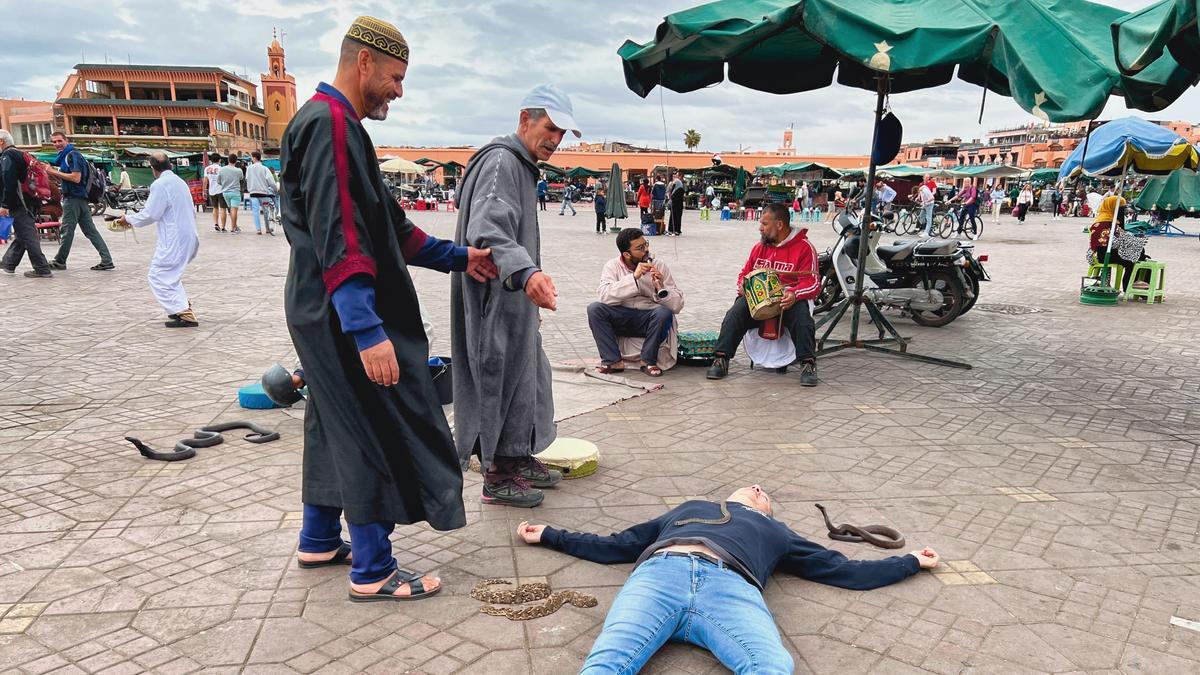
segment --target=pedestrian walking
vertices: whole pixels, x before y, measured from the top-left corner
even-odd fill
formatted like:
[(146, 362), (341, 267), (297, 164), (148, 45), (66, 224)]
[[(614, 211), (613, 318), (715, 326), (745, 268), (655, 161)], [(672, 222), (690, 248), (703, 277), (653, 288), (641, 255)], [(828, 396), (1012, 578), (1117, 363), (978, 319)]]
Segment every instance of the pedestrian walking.
[(42, 251), (33, 213), (28, 204), (36, 203), (33, 195), (24, 194), (21, 187), (28, 179), (29, 166), (26, 154), (16, 148), (14, 140), (10, 132), (0, 129), (0, 217), (11, 217), (13, 221), (13, 236), (3, 257), (0, 261), (0, 269), (9, 274), (13, 274), (27, 252), (33, 269), (24, 273), (25, 277), (44, 278), (53, 277), (50, 265)]
[[(250, 197), (250, 205), (257, 235), (262, 235), (263, 231), (261, 216), (262, 203), (269, 200), (274, 201), (276, 193), (276, 179), (271, 170), (262, 163), (262, 156), (260, 151), (256, 150), (252, 153), (252, 163), (246, 170), (247, 191)], [(268, 235), (275, 235), (270, 222), (266, 222), (266, 229)]]
[(651, 200), (649, 183), (646, 178), (642, 178), (637, 191), (637, 201), (640, 213), (642, 223), (646, 223), (647, 216), (650, 212)]
[(1034, 200), (1033, 192), (1030, 184), (1026, 183), (1022, 187), (1018, 195), (1016, 200), (1017, 218), (1020, 223), (1024, 223), (1026, 215)]
[(607, 226), (605, 213), (606, 205), (606, 199), (605, 192), (601, 187), (595, 192), (594, 203), (596, 218), (596, 234), (607, 234)]
[(141, 228), (152, 223), (158, 223), (156, 248), (149, 267), (148, 279), (151, 292), (169, 316), (164, 325), (169, 328), (197, 327), (199, 324), (182, 283), (182, 276), (187, 266), (198, 253), (199, 241), (196, 230), (195, 211), (190, 189), (185, 181), (176, 175), (166, 153), (155, 150), (150, 156), (150, 167), (155, 179), (150, 188), (149, 198), (141, 211), (126, 214), (117, 220), (115, 224)]
[(1061, 207), (1063, 200), (1062, 192), (1057, 185), (1048, 187), (1051, 191), (1052, 220), (1059, 220), (1061, 215)]
[[(350, 565), (349, 599), (354, 602), (413, 600), (433, 595), (441, 589), (439, 578), (398, 568), (389, 538), (396, 525), (427, 521), (434, 530), (445, 531), (465, 526), (461, 473), (450, 432), (427, 365), (428, 344), (409, 267), (419, 265), (444, 272), (463, 271), (482, 281), (495, 274), (489, 253), (431, 237), (411, 223), (383, 183), (373, 144), (361, 119), (386, 120), (389, 102), (402, 96), (410, 49), (395, 26), (371, 17), (357, 17), (342, 41), (337, 72), (332, 84), (320, 83), (314, 96), (297, 111), (281, 141), (282, 221), (292, 251), (284, 297), (287, 323), (309, 392), (305, 413), (302, 487), (303, 511), (298, 559), (300, 568)], [(349, 523), (350, 543), (342, 541), (340, 518)], [(526, 198), (532, 203), (534, 192), (531, 178)]]
[(222, 158), (216, 153), (211, 153), (208, 158), (208, 163), (204, 168), (202, 175), (202, 180), (209, 206), (213, 213), (213, 227), (215, 231), (225, 231), (225, 225), (222, 221), (222, 214), (226, 214), (226, 221), (228, 212), (224, 201), (222, 188), (219, 179), (219, 174), (222, 164)]
[(572, 216), (577, 215), (576, 210), (572, 203), (575, 193), (575, 187), (573, 183), (567, 182), (564, 186), (562, 206), (560, 208), (560, 216), (565, 215), (565, 211), (568, 207), (572, 212)]
[(1006, 196), (1005, 192), (1001, 187), (999, 183), (993, 185), (990, 196), (993, 219), (993, 224), (999, 224), (1000, 220), (1000, 215)]
[(238, 212), (242, 202), (242, 182), (244, 175), (241, 169), (237, 167), (238, 157), (234, 152), (227, 157), (227, 163), (221, 167), (218, 177), (218, 181), (227, 211), (230, 224), (230, 233), (235, 234), (241, 233), (237, 222)]
[(490, 247), (500, 272), (498, 280), (482, 282), (457, 274), (452, 279), (451, 325), (455, 375), (453, 383), (457, 448), (464, 469), (472, 455), (479, 456), (484, 476), (481, 500), (486, 504), (532, 507), (542, 503), (545, 494), (538, 488), (554, 486), (563, 476), (533, 457), (552, 443), (556, 436), (550, 364), (541, 346), (539, 309), (556, 310), (557, 293), (552, 279), (541, 270), (539, 223), (534, 200), (538, 161), (548, 161), (569, 131), (580, 137), (569, 97), (555, 86), (537, 86), (521, 101), (517, 132), (494, 139), (473, 155), (461, 186), (463, 197), (454, 241)]
[(537, 187), (539, 206), (539, 211), (547, 211), (548, 186), (548, 182), (543, 174), (539, 179)]
[(677, 171), (667, 189), (668, 198), (670, 203), (670, 215), (667, 236), (680, 236), (684, 206), (685, 188), (682, 173)]
[(110, 252), (101, 234), (94, 225), (90, 205), (87, 198), (87, 188), (91, 170), (83, 156), (62, 132), (54, 132), (50, 138), (58, 153), (55, 162), (56, 166), (47, 166), (47, 173), (62, 180), (62, 204), (63, 212), (60, 229), (60, 246), (50, 265), (52, 269), (65, 270), (74, 239), (76, 229), (80, 229), (99, 254), (100, 262), (90, 268), (99, 271), (111, 271), (115, 268)]

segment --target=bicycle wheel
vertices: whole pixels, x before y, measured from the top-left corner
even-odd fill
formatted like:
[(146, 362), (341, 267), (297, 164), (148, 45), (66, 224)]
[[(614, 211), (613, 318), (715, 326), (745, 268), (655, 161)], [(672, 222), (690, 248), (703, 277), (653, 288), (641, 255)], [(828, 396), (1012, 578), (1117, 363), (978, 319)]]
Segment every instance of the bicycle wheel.
[(940, 216), (935, 218), (934, 228), (937, 236), (944, 239), (948, 238), (952, 235), (954, 227), (954, 219), (949, 213), (945, 213)]
[(983, 229), (983, 220), (977, 215), (972, 215), (963, 225), (963, 232), (966, 237), (972, 241), (977, 240), (981, 237)]

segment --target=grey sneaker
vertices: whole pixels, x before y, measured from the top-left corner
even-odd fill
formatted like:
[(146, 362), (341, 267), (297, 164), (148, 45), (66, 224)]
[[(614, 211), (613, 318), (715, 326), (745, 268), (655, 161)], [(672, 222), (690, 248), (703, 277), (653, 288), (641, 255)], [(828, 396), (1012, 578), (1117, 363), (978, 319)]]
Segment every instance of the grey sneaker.
[(515, 473), (535, 488), (547, 488), (552, 487), (562, 480), (562, 472), (552, 469), (536, 458), (532, 456), (515, 461)]
[(817, 368), (815, 361), (804, 361), (801, 365), (801, 371), (800, 380), (801, 386), (810, 387), (814, 387), (818, 385)]
[(532, 508), (538, 506), (544, 500), (544, 494), (541, 490), (534, 488), (524, 479), (518, 476), (493, 477), (489, 475), (485, 480), (482, 490), (481, 500), (483, 504), (504, 505), (522, 508)]
[(728, 371), (729, 359), (724, 356), (716, 356), (713, 361), (706, 374), (706, 378), (712, 380), (722, 379), (727, 375)]

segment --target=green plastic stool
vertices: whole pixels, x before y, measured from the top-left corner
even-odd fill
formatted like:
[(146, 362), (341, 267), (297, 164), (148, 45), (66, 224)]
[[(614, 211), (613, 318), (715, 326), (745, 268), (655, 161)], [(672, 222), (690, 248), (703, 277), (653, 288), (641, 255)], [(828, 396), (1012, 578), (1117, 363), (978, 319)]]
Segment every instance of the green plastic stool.
[[(1110, 263), (1106, 266), (1110, 268), (1109, 278), (1110, 286), (1120, 291), (1122, 286), (1124, 267), (1118, 264)], [(1088, 269), (1087, 277), (1099, 279), (1102, 278), (1102, 272), (1105, 265), (1098, 263), (1092, 263)]]
[[(1131, 301), (1139, 297), (1144, 298), (1147, 304), (1152, 304), (1156, 301), (1165, 303), (1165, 263), (1152, 260), (1146, 260), (1135, 263), (1131, 273), (1131, 283), (1126, 295), (1127, 299)], [(1149, 289), (1135, 289), (1132, 284), (1141, 281), (1148, 282)]]

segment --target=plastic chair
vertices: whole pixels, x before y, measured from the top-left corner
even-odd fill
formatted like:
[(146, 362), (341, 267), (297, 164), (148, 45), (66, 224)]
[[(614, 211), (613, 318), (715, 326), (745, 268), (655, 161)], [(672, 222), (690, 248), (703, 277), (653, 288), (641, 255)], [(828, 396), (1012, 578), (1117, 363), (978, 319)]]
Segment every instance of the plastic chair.
[[(1124, 269), (1122, 265), (1111, 263), (1106, 266), (1110, 268), (1108, 276), (1110, 287), (1120, 290), (1122, 287)], [(1102, 278), (1102, 271), (1105, 265), (1098, 263), (1094, 263), (1090, 265), (1086, 278), (1091, 278), (1098, 279)]]
[[(1126, 298), (1131, 301), (1137, 298), (1144, 298), (1147, 304), (1152, 304), (1156, 301), (1165, 303), (1165, 263), (1151, 260), (1144, 260), (1135, 264), (1131, 272), (1131, 282), (1126, 294)], [(1145, 289), (1134, 288), (1134, 284), (1139, 282), (1146, 282), (1149, 287)]]

